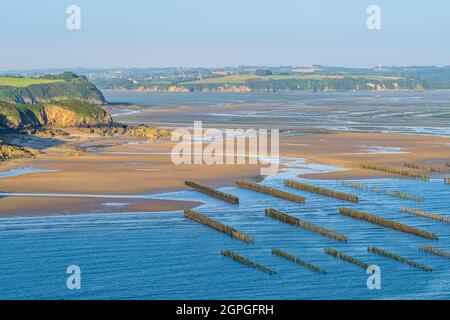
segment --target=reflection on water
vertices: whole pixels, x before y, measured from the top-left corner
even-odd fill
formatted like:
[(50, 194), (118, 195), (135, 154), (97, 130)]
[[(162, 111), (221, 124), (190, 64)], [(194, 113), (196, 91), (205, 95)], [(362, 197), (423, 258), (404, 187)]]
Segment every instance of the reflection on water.
[(26, 168), (16, 168), (6, 171), (0, 172), (0, 178), (12, 177), (32, 173), (40, 173), (57, 172), (58, 170), (43, 169), (28, 167), (24, 167)]
[[(339, 181), (307, 181), (317, 185), (357, 194), (361, 199), (360, 203), (354, 204), (284, 187), (281, 179), (296, 177), (300, 173), (333, 170), (333, 168), (303, 163), (300, 159), (288, 159), (296, 168), (290, 168), (263, 181), (263, 184), (308, 197), (306, 204), (302, 205), (250, 191), (231, 187), (220, 189), (240, 197), (241, 202), (238, 207), (190, 190), (142, 197), (164, 199), (195, 200), (203, 202), (198, 211), (255, 237), (255, 244), (246, 244), (183, 217), (182, 212), (162, 213), (135, 213), (64, 216), (4, 218), (0, 220), (0, 251), (2, 258), (0, 265), (0, 298), (56, 298), (183, 299), (226, 298), (249, 299), (316, 299), (450, 298), (450, 269), (447, 259), (418, 252), (419, 245), (430, 245), (450, 251), (450, 237), (448, 224), (419, 217), (404, 215), (398, 211), (401, 206), (419, 206), (416, 202), (367, 191), (350, 189), (342, 186)], [(367, 185), (423, 194), (426, 200), (419, 205), (421, 209), (446, 215), (450, 206), (448, 185), (439, 180), (424, 182), (402, 179), (379, 179), (359, 181)], [(337, 210), (342, 206), (353, 207), (439, 234), (439, 241), (428, 240), (381, 227), (340, 215)], [(265, 208), (274, 208), (349, 236), (349, 242), (344, 244), (263, 216)], [(368, 290), (366, 286), (367, 275), (364, 270), (323, 254), (323, 248), (330, 246), (370, 263), (380, 265), (382, 274), (382, 291)], [(367, 246), (377, 246), (433, 267), (433, 272), (423, 272), (408, 266), (367, 252)], [(278, 275), (270, 276), (220, 256), (220, 249), (232, 250), (278, 271)], [(281, 248), (327, 270), (328, 276), (319, 275), (270, 253), (272, 247)], [(66, 267), (72, 264), (80, 265), (82, 272), (82, 291), (66, 290)]]
[(402, 150), (405, 150), (405, 148), (395, 147), (375, 146), (369, 146), (369, 147), (362, 149), (361, 152), (355, 153), (353, 154), (401, 154), (410, 153)]

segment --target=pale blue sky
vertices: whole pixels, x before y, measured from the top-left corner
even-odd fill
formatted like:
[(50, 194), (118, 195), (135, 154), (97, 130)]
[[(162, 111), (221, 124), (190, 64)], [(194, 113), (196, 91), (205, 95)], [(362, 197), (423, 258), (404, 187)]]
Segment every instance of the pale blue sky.
[[(348, 66), (400, 65), (450, 65), (450, 1), (446, 0), (339, 0), (135, 0), (120, 1), (108, 0), (4, 0), (0, 6), (0, 70), (59, 67), (138, 67), (185, 66), (274, 65), (305, 65), (318, 64)], [(366, 7), (372, 3), (381, 7), (382, 31), (371, 31), (366, 28)], [(66, 7), (71, 4), (78, 4), (81, 9), (82, 30), (77, 31), (66, 30)]]

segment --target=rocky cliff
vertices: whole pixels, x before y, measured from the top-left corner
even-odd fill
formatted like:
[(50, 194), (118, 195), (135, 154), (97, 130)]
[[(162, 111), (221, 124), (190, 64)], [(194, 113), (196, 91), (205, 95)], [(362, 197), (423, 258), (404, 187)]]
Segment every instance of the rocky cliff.
[(57, 102), (30, 105), (22, 104), (13, 104), (0, 101), (0, 127), (11, 129), (17, 129), (27, 127), (35, 128), (44, 126), (63, 127), (84, 127), (107, 126), (111, 125), (113, 121), (110, 115), (101, 108), (93, 104), (77, 100), (66, 100)]

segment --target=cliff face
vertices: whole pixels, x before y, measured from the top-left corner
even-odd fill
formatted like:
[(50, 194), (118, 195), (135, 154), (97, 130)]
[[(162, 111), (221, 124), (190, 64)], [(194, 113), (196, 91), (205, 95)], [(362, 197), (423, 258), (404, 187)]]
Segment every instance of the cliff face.
[(54, 104), (44, 104), (44, 117), (45, 121), (41, 126), (68, 127), (87, 127), (104, 126), (108, 126), (112, 124), (112, 119), (110, 115), (105, 111), (99, 108), (96, 113), (89, 115), (83, 114), (67, 108)]
[(27, 125), (35, 127), (42, 125), (44, 122), (44, 116), (43, 107), (40, 105), (33, 105), (27, 106), (7, 103), (0, 100), (0, 127), (7, 128), (17, 128), (22, 127)]
[(26, 105), (12, 104), (0, 101), (0, 127), (12, 129), (17, 129), (23, 127), (31, 127), (35, 128), (44, 126), (65, 127), (80, 127), (103, 126), (109, 126), (113, 122), (111, 116), (105, 111), (96, 105), (74, 100), (65, 100), (67, 101), (54, 102), (50, 104), (44, 104)]
[[(0, 85), (0, 100), (12, 103), (32, 104), (71, 99), (77, 99), (96, 104), (100, 104), (105, 102), (105, 98), (101, 92), (83, 76), (79, 76), (69, 72), (58, 75), (50, 75), (42, 77), (42, 83), (35, 83), (38, 79), (15, 78), (11, 78), (11, 84), (7, 82)], [(14, 84), (21, 83), (22, 79), (24, 84), (28, 80), (35, 80), (29, 85), (18, 86)], [(44, 82), (47, 80), (55, 80), (52, 82)]]

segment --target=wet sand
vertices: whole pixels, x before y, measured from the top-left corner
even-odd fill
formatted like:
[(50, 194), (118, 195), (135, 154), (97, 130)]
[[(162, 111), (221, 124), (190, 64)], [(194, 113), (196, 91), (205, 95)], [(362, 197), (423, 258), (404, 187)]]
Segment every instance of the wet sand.
[[(155, 194), (185, 189), (184, 180), (194, 180), (215, 187), (234, 184), (235, 179), (246, 178), (250, 179), (259, 175), (259, 167), (255, 165), (173, 165), (170, 154), (175, 143), (167, 141), (150, 141), (140, 138), (106, 138), (83, 134), (77, 141), (45, 149), (46, 154), (30, 159), (22, 159), (1, 163), (0, 172), (23, 167), (56, 171), (51, 172), (39, 172), (0, 178), (0, 192), (44, 194), (81, 194), (118, 195)], [(17, 214), (38, 214), (100, 212), (146, 212), (178, 210), (198, 206), (198, 202), (143, 199), (127, 201), (131, 203), (125, 207), (101, 207), (102, 202), (117, 202), (111, 199), (73, 198), (1, 197), (0, 202), (0, 215)], [(130, 152), (135, 154), (114, 154), (114, 152)], [(88, 148), (97, 146), (99, 153)], [(151, 152), (163, 154), (137, 154)], [(111, 144), (115, 146), (104, 147)]]
[(13, 215), (29, 216), (38, 215), (56, 215), (92, 213), (108, 213), (131, 212), (155, 212), (181, 210), (185, 208), (191, 208), (200, 204), (192, 201), (173, 201), (150, 199), (118, 199), (120, 200), (108, 199), (74, 198), (64, 197), (59, 198), (51, 197), (0, 197), (0, 215), (4, 216)]
[[(74, 140), (73, 137), (64, 144), (45, 149), (47, 154), (31, 159), (17, 160), (0, 164), (0, 171), (6, 171), (10, 169), (28, 167), (58, 171), (33, 173), (0, 179), (0, 192), (67, 194), (109, 194), (116, 195), (154, 194), (185, 189), (184, 180), (195, 180), (213, 187), (232, 186), (236, 179), (251, 179), (260, 176), (259, 165), (174, 165), (169, 154), (175, 143), (166, 141), (148, 141), (141, 138), (119, 137), (97, 137), (83, 133)], [(444, 163), (450, 160), (450, 139), (446, 138), (417, 135), (370, 133), (341, 133), (311, 134), (292, 137), (281, 137), (280, 154), (287, 157), (304, 158), (309, 162), (351, 169), (342, 172), (304, 175), (303, 178), (326, 179), (348, 179), (392, 176), (381, 172), (364, 170), (359, 168), (360, 163), (375, 163), (380, 165), (397, 166), (402, 167), (404, 162), (419, 162), (424, 163), (438, 160)], [(168, 211), (195, 207), (198, 203), (181, 201), (135, 199), (129, 200), (71, 198), (2, 197), (0, 201), (0, 214), (53, 214), (99, 212), (137, 212)], [(106, 206), (101, 204), (112, 202), (127, 202), (126, 206)], [(98, 146), (98, 150), (86, 148)], [(118, 154), (114, 152), (125, 152), (129, 154)], [(160, 154), (138, 154), (140, 153), (162, 153)]]
[(298, 137), (284, 137), (281, 147), (282, 151), (291, 156), (302, 155), (311, 163), (317, 163), (350, 169), (350, 170), (331, 173), (310, 174), (302, 175), (303, 178), (336, 180), (345, 179), (355, 179), (385, 177), (401, 177), (381, 172), (361, 169), (359, 164), (366, 163), (371, 163), (384, 166), (403, 167), (405, 163), (432, 163), (436, 167), (444, 167), (450, 158), (450, 138), (420, 135), (373, 133), (342, 132), (342, 133), (306, 135)]

